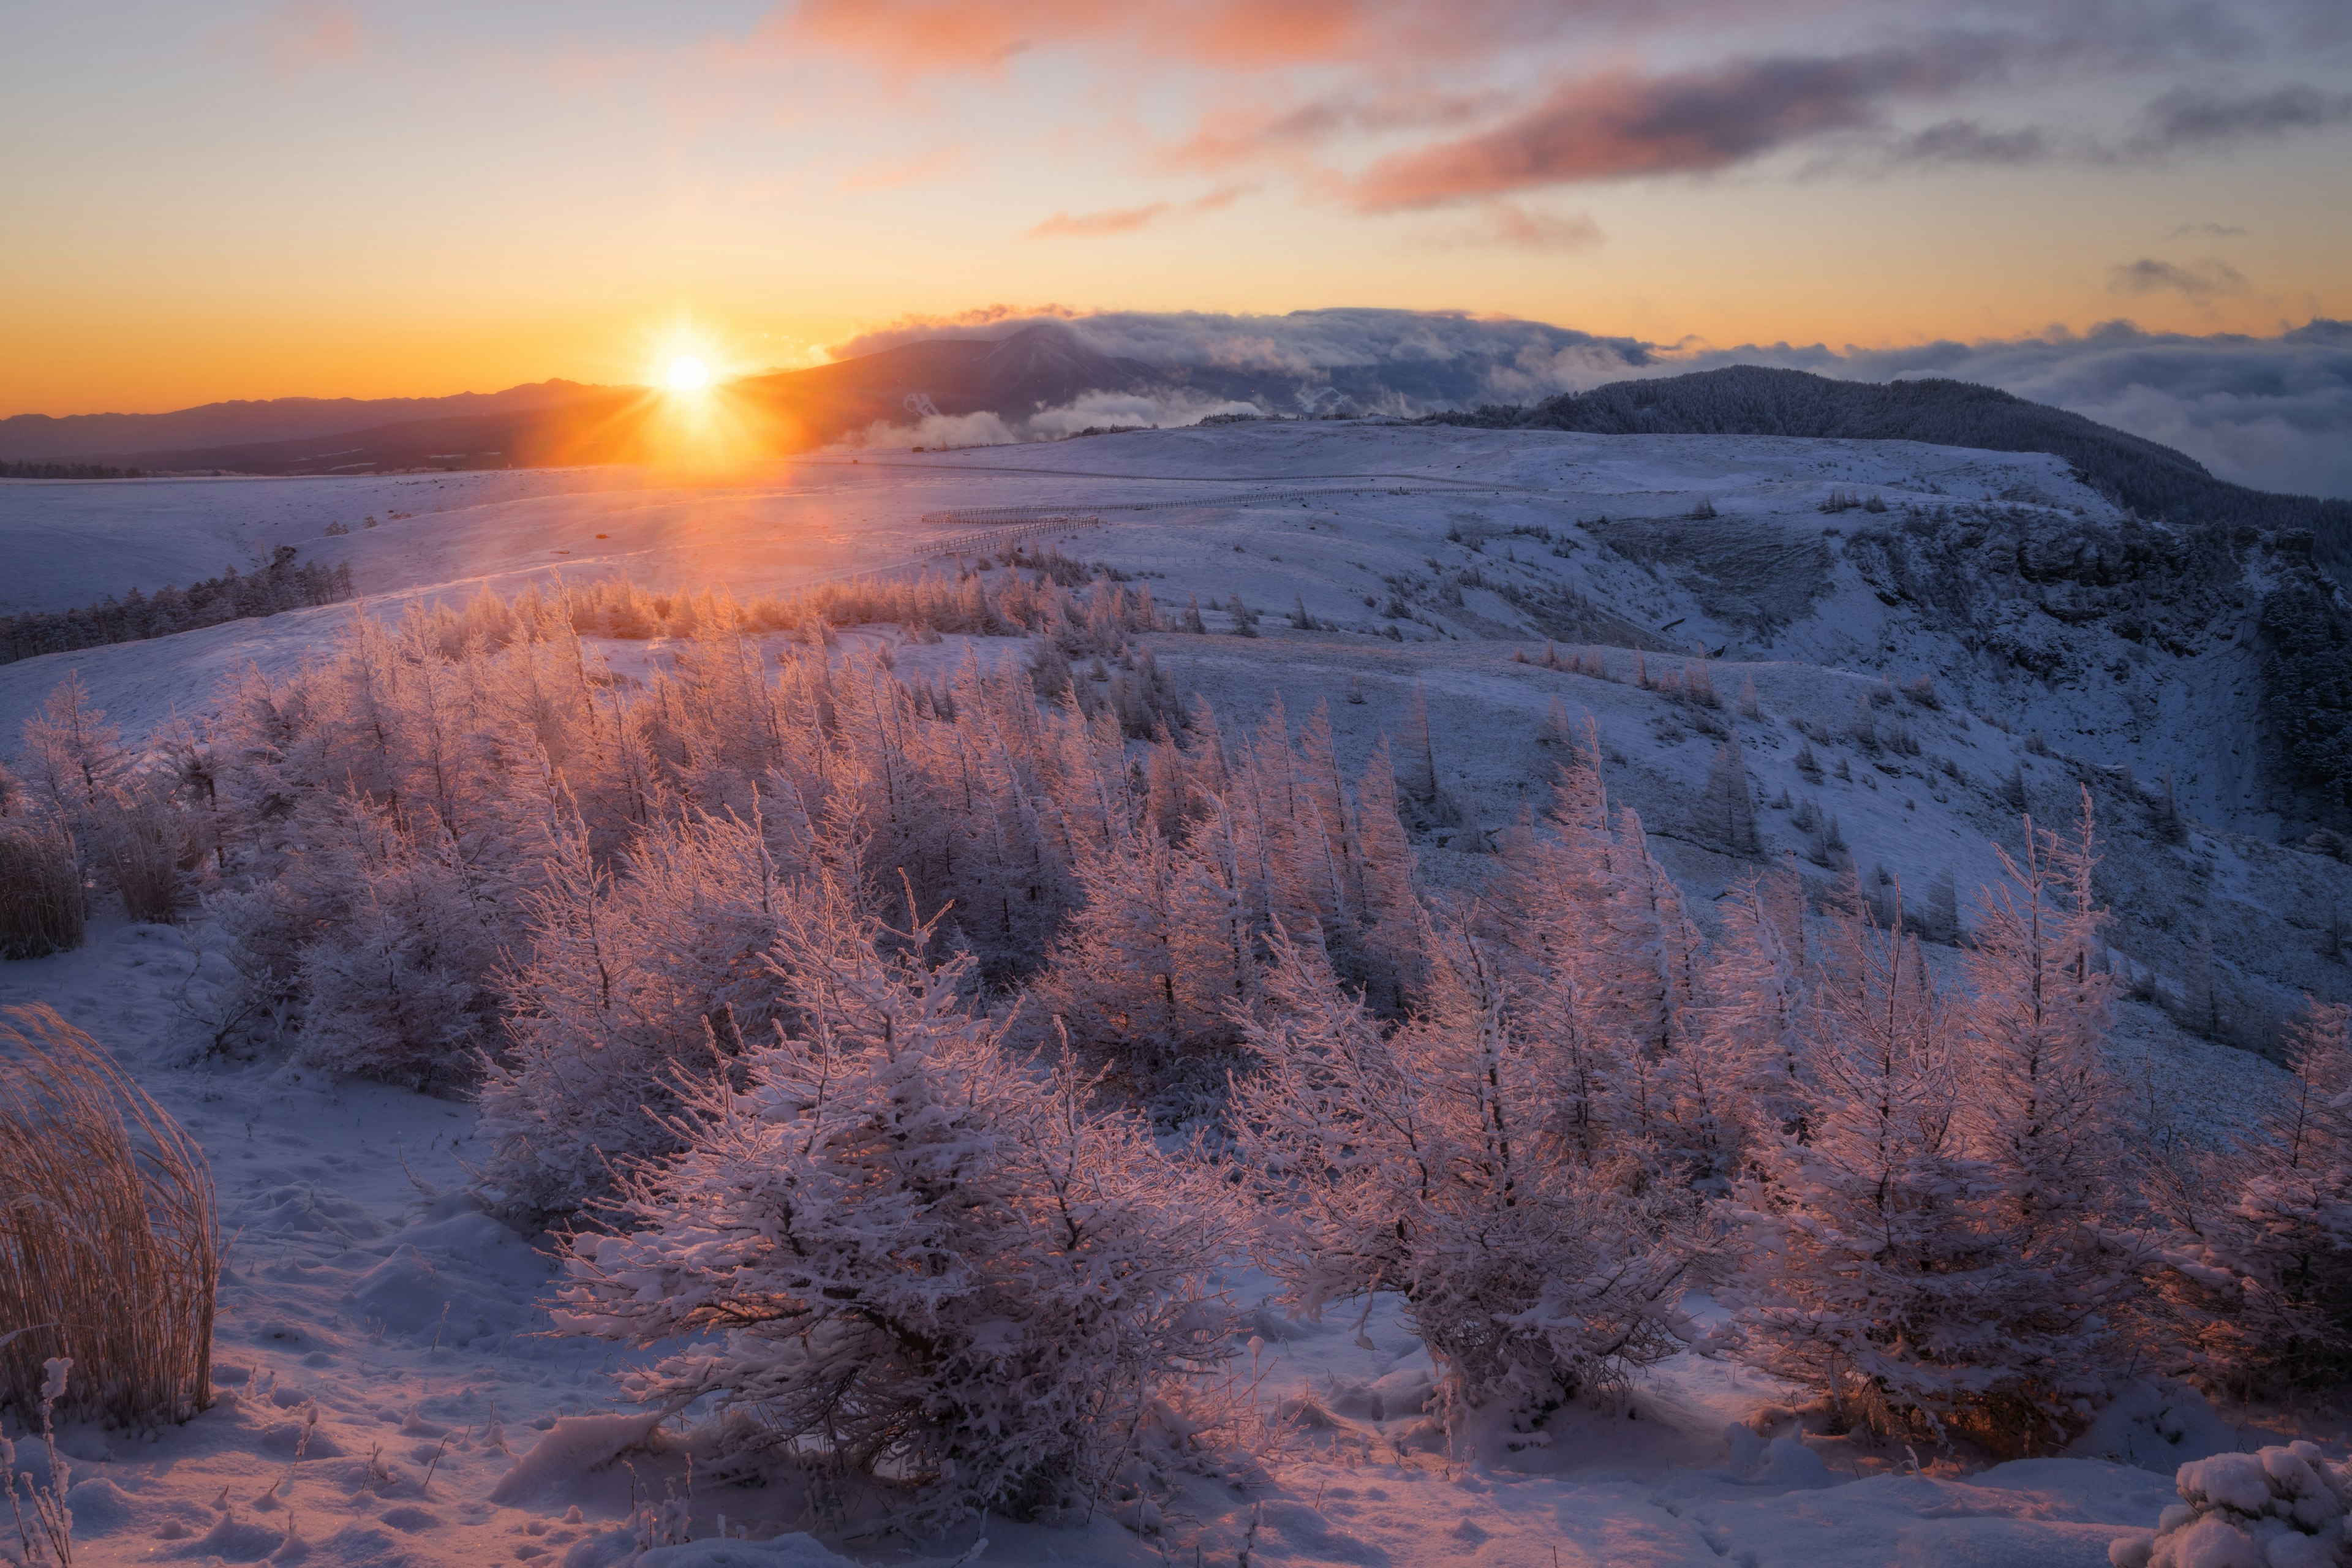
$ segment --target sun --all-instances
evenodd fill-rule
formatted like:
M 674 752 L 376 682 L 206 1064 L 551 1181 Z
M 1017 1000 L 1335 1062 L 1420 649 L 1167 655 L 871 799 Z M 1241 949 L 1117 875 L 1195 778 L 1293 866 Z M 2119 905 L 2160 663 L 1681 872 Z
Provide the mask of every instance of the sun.
M 672 359 L 664 374 L 664 383 L 673 392 L 688 393 L 700 390 L 708 384 L 710 378 L 709 368 L 701 358 L 688 355 Z

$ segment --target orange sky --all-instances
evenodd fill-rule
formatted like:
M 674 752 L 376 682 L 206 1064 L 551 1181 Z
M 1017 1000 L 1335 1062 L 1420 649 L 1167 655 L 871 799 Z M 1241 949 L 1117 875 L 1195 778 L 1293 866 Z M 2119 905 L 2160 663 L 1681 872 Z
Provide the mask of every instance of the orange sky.
M 1444 10 L 1371 0 L 1261 0 L 1256 4 L 877 0 L 634 7 L 497 8 L 297 2 L 211 8 L 123 3 L 37 8 L 1 61 L 0 413 L 163 409 L 235 396 L 433 395 L 544 379 L 641 380 L 683 330 L 739 370 L 804 363 L 861 327 L 991 303 L 1258 312 L 1339 304 L 1475 310 L 1661 341 L 1893 342 L 2005 336 L 2126 316 L 2154 329 L 2260 333 L 2352 310 L 2352 45 L 2340 7 L 2268 0 L 2211 10 L 2206 31 L 2075 37 L 2029 6 L 1716 3 L 1662 7 L 1475 0 Z

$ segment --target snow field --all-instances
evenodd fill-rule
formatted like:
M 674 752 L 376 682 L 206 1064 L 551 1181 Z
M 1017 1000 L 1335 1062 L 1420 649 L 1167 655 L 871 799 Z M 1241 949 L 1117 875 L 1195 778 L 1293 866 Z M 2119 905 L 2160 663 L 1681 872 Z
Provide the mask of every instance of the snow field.
M 315 543 L 320 559 L 352 559 L 367 601 L 0 668 L 0 734 L 72 667 L 133 733 L 205 707 L 221 679 L 249 658 L 278 671 L 300 666 L 356 612 L 520 584 L 551 568 L 753 593 L 910 555 L 928 535 L 919 513 L 1006 503 L 1082 511 L 1089 499 L 1165 499 L 1186 477 L 1217 479 L 1218 497 L 1107 521 L 1059 547 L 1136 573 L 1169 611 L 1196 594 L 1214 631 L 1234 593 L 1265 616 L 1260 638 L 1152 635 L 1142 641 L 1236 725 L 1280 697 L 1295 721 L 1324 701 L 1350 770 L 1423 700 L 1442 783 L 1472 805 L 1472 826 L 1422 846 L 1423 866 L 1442 883 L 1467 871 L 1476 832 L 1544 808 L 1559 749 L 1542 736 L 1552 701 L 1601 726 L 1612 788 L 1636 805 L 1705 926 L 1714 897 L 1744 870 L 1695 824 L 1717 744 L 1682 702 L 1633 684 L 1633 651 L 1604 649 L 1612 680 L 1511 661 L 1552 639 L 1496 592 L 1422 593 L 1412 618 L 1382 616 L 1391 577 L 1477 570 L 1565 584 L 1658 634 L 1649 675 L 1680 671 L 1679 639 L 1727 649 L 1709 672 L 1756 784 L 1766 849 L 1805 849 L 1779 794 L 1835 816 L 1855 860 L 1919 885 L 1948 870 L 1965 895 L 1991 875 L 2000 782 L 2021 768 L 2040 803 L 2064 804 L 2071 772 L 1960 709 L 1899 710 L 1927 756 L 1849 757 L 1848 777 L 1808 778 L 1790 722 L 1841 729 L 1887 668 L 1940 669 L 1935 639 L 1882 615 L 1858 584 L 1832 583 L 1796 629 L 1760 646 L 1679 579 L 1583 535 L 1565 558 L 1512 524 L 1569 531 L 1577 515 L 1676 519 L 1705 495 L 1726 519 L 1820 537 L 1816 497 L 1831 486 L 1992 498 L 2024 486 L 2082 505 L 2050 460 L 1858 444 L 1505 437 L 1485 432 L 1244 426 L 866 465 L 809 464 L 788 482 L 679 496 L 493 475 L 467 504 Z M 220 1408 L 152 1443 L 79 1433 L 84 1562 L 618 1563 L 630 1555 L 609 1522 L 685 1474 L 686 1447 L 662 1438 L 614 1463 L 641 1431 L 610 1412 L 605 1348 L 542 1337 L 549 1258 L 463 1199 L 478 1149 L 467 1107 L 282 1067 L 191 1063 L 182 988 L 221 963 L 203 928 L 113 927 L 80 952 L 0 969 L 0 1000 L 48 999 L 120 1053 L 212 1152 L 236 1248 L 223 1293 Z M 1544 1447 L 1465 1464 L 1449 1459 L 1423 1407 L 1429 1360 L 1385 1309 L 1365 1323 L 1266 1324 L 1262 1394 L 1322 1411 L 1286 1457 L 1227 1480 L 1183 1479 L 1153 1543 L 1106 1516 L 1073 1531 L 987 1523 L 987 1562 L 1177 1562 L 1184 1546 L 1257 1563 L 2099 1563 L 2126 1528 L 2147 1529 L 2173 1493 L 2164 1475 L 2090 1459 L 2028 1460 L 1969 1476 L 1862 1474 L 1836 1447 L 1747 1428 L 1789 1391 L 1689 1353 L 1646 1373 L 1623 1413 L 1580 1413 Z M 2177 850 L 2133 838 L 2115 851 L 2144 885 L 2189 887 L 2249 929 L 2245 951 L 2284 987 L 2305 973 L 2284 953 L 2285 921 L 2336 874 L 2217 832 Z M 2274 1068 L 2180 1036 L 2152 1008 L 2127 1007 L 2116 1043 L 2207 1132 L 2242 1120 Z M 2150 720 L 2091 692 L 2052 699 L 2050 735 L 2096 758 L 2152 756 Z M 805 1500 L 704 1475 L 692 1487 L 698 1531 L 727 1517 L 765 1531 L 810 1523 Z M 814 1543 L 699 1543 L 646 1553 L 647 1568 L 829 1562 Z M 941 679 L 969 647 L 1014 658 L 1003 638 L 907 643 L 885 628 L 845 637 L 847 647 L 890 646 L 902 673 Z M 89 552 L 58 549 L 42 591 L 71 603 L 123 587 Z M 919 1552 L 876 1540 L 835 1543 L 866 1562 L 953 1562 L 981 1533 L 971 1526 Z M 186 514 L 224 518 L 253 508 L 236 480 L 187 487 Z M 640 679 L 673 653 L 659 641 L 598 644 L 615 672 Z M 2143 1456 L 2158 1471 L 2221 1437 L 2210 1431 Z M 0 486 L 0 539 L 22 536 L 20 489 Z M 1049 459 L 1109 478 L 989 474 Z M 428 481 L 316 481 L 383 487 L 379 516 Z M 215 521 L 203 542 L 244 541 L 252 524 Z M 119 521 L 126 539 L 158 531 L 153 514 Z M 1280 625 L 1296 602 L 1318 629 Z M 1737 709 L 1752 679 L 1759 716 Z

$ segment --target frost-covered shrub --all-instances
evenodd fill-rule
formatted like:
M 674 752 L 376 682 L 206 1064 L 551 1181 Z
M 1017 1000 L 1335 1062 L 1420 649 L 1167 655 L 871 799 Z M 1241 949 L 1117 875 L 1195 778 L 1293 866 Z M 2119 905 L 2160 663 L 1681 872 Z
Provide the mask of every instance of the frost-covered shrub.
M 782 903 L 778 950 L 800 1017 L 792 1032 L 746 1053 L 740 1089 L 718 1079 L 692 1092 L 682 1116 L 684 1151 L 631 1173 L 604 1211 L 613 1233 L 574 1237 L 560 1327 L 639 1345 L 709 1335 L 622 1379 L 632 1398 L 669 1410 L 704 1400 L 751 1418 L 720 1428 L 772 1457 L 818 1460 L 912 1493 L 901 1522 L 926 1530 L 982 1507 L 1024 1515 L 1094 1496 L 1133 1460 L 1159 1425 L 1167 1390 L 1213 1368 L 1227 1352 L 1226 1311 L 1202 1281 L 1237 1241 L 1229 1190 L 1204 1169 L 1163 1158 L 1139 1119 L 1089 1109 L 1090 1083 L 1066 1070 L 1049 1074 L 1005 1051 L 998 1026 L 964 1000 L 970 957 L 930 964 L 928 931 L 895 934 L 854 910 L 837 889 Z
M 544 887 L 530 897 L 530 956 L 510 978 L 507 1047 L 487 1065 L 479 1097 L 482 1135 L 493 1151 L 483 1172 L 485 1188 L 499 1206 L 536 1220 L 572 1211 L 605 1191 L 615 1168 L 677 1150 L 680 1090 L 720 1073 L 749 1042 L 766 1041 L 785 1007 L 785 982 L 771 957 L 778 901 L 791 896 L 764 823 L 708 817 L 658 825 L 639 837 L 616 880 L 597 869 L 580 830 L 566 832 L 549 863 Z
M 2178 1470 L 2177 1486 L 2181 1501 L 2164 1510 L 2153 1536 L 2135 1535 L 2117 1540 L 2109 1551 L 2116 1568 L 2336 1568 L 2352 1560 L 2352 1536 L 2347 1535 L 2347 1512 L 2352 1512 L 2352 1470 L 2326 1460 L 2315 1444 L 2300 1441 L 2252 1453 L 2224 1453 L 2186 1464 Z

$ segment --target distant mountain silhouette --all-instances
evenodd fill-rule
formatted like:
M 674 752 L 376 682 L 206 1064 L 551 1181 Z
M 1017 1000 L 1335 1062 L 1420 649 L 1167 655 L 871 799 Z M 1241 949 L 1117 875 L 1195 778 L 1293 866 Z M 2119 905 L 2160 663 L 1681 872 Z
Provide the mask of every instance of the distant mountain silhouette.
M 293 399 L 266 404 L 227 404 L 157 416 L 23 416 L 0 423 L 0 458 L 42 460 L 104 455 L 113 465 L 152 470 L 208 469 L 277 474 L 367 472 L 421 468 L 470 468 L 639 460 L 657 454 L 664 400 L 647 391 L 550 383 L 484 397 L 370 402 Z M 1102 355 L 1064 325 L 1046 321 L 998 340 L 929 340 L 812 369 L 739 379 L 718 391 L 726 416 L 753 449 L 784 452 L 823 444 L 882 423 L 910 424 L 928 414 L 995 413 L 1015 421 L 1095 391 L 1174 391 L 1180 383 L 1145 363 Z M 384 418 L 421 409 L 432 416 Z
M 2050 452 L 2068 461 L 2105 495 L 2143 515 L 2179 522 L 2311 531 L 2321 561 L 2352 577 L 2352 502 L 2273 494 L 2221 481 L 2183 453 L 2075 415 L 1979 384 L 1934 378 L 1867 384 L 1754 365 L 1618 383 L 1526 405 L 1427 416 L 1462 425 L 1627 434 L 1721 434 L 1912 440 L 1978 449 Z M 214 405 L 173 414 L 0 419 L 0 459 L 103 459 L 115 467 L 285 474 L 518 467 L 645 460 L 660 456 L 666 403 L 658 393 L 552 381 L 485 395 L 375 401 L 296 399 Z M 740 379 L 714 394 L 742 449 L 772 454 L 809 448 L 881 425 L 910 425 L 925 416 L 993 413 L 1012 424 L 1096 392 L 1181 395 L 1255 403 L 1268 411 L 1410 412 L 1460 396 L 1459 367 L 1407 360 L 1298 373 L 1199 364 L 1165 367 L 1101 353 L 1066 325 L 1048 320 L 998 339 L 932 338 L 809 369 Z
M 163 414 L 22 415 L 0 419 L 0 459 L 30 460 L 81 459 L 96 455 L 174 451 L 290 441 L 416 420 L 488 416 L 552 408 L 609 395 L 611 389 L 553 379 L 488 394 L 465 393 L 444 397 L 361 400 L 298 397 L 216 403 Z

